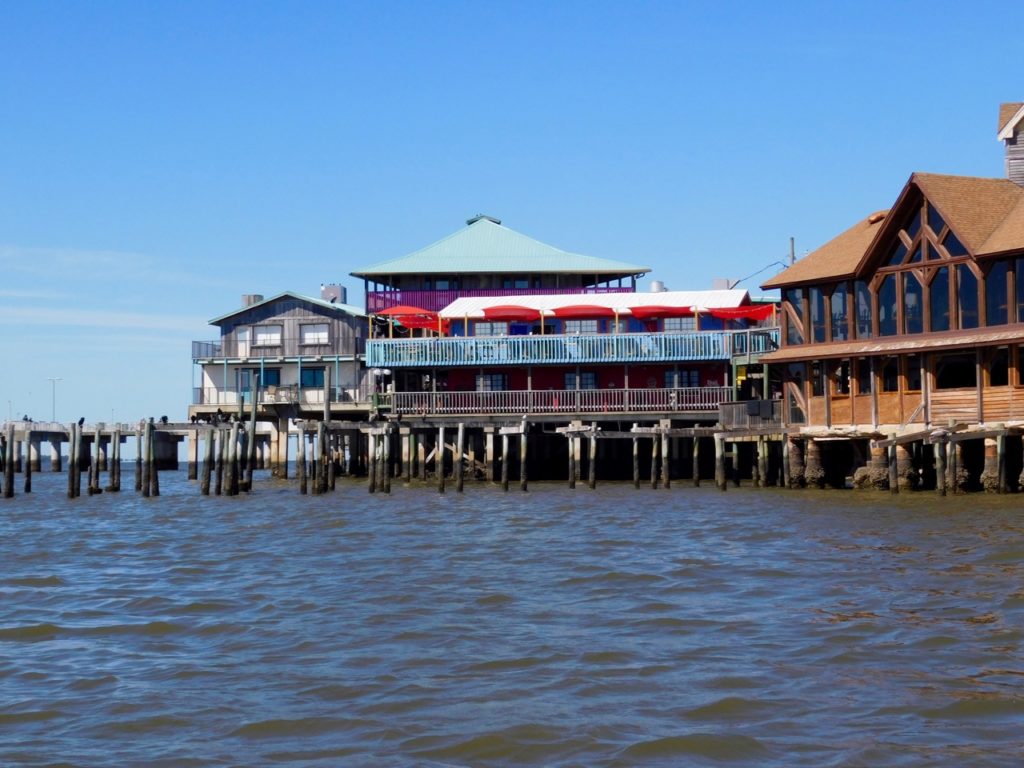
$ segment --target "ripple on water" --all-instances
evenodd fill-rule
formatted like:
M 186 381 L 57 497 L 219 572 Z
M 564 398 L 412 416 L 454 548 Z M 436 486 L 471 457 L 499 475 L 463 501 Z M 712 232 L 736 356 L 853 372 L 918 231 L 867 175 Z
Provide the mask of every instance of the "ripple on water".
M 771 756 L 768 748 L 758 739 L 738 733 L 695 733 L 686 735 L 666 737 L 638 742 L 623 750 L 623 756 L 631 760 L 641 760 L 696 757 L 725 762 L 763 759 Z

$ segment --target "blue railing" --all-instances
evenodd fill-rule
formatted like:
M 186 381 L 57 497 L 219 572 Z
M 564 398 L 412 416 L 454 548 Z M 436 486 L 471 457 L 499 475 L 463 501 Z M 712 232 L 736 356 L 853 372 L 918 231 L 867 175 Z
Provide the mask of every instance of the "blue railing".
M 717 331 L 678 333 L 646 333 L 488 337 L 453 337 L 377 340 L 366 342 L 366 366 L 391 368 L 408 367 L 549 364 L 666 362 L 729 360 L 739 346 L 745 353 L 767 351 L 778 341 L 777 329 L 759 331 Z M 743 344 L 737 344 L 734 336 L 744 336 Z

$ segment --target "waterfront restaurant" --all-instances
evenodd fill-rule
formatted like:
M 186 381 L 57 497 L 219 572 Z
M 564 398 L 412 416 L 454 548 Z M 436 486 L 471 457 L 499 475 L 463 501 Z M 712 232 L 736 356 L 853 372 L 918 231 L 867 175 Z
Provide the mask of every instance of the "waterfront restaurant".
M 1001 106 L 998 136 L 1005 143 L 1007 178 L 982 178 L 923 173 L 912 174 L 889 209 L 873 213 L 761 286 L 781 290 L 782 348 L 763 359 L 783 372 L 784 422 L 812 436 L 889 438 L 898 441 L 903 434 L 929 439 L 931 429 L 959 432 L 998 425 L 991 435 L 977 435 L 994 442 L 985 451 L 995 457 L 994 439 L 1012 433 L 1024 420 L 1024 144 L 1018 140 L 1024 120 L 1024 103 Z M 1020 446 L 1016 440 L 1013 481 L 1021 467 Z

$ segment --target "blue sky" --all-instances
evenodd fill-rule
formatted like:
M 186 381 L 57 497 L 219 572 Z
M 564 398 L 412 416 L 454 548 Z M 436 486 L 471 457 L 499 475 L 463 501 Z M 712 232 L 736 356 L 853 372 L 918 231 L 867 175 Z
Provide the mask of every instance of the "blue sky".
M 410 252 L 452 232 L 478 211 L 496 215 L 514 229 L 569 251 L 645 264 L 672 289 L 709 288 L 714 277 L 742 278 L 787 255 L 791 235 L 801 256 L 873 210 L 889 206 L 912 171 L 1002 176 L 1002 148 L 995 138 L 998 103 L 1024 99 L 1012 6 L 992 3 L 730 3 L 536 3 L 7 2 L 0 7 L 0 350 L 0 414 L 49 419 L 54 385 L 58 420 L 184 416 L 192 392 L 191 340 L 215 337 L 207 321 L 239 306 L 242 293 L 317 292 L 320 282 L 343 282 L 358 302 L 362 286 L 347 274 L 355 268 Z

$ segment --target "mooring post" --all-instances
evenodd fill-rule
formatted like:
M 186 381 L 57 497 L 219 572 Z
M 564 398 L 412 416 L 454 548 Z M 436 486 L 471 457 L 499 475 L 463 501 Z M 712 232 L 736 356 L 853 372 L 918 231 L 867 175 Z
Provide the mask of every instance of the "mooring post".
M 100 471 L 102 454 L 101 453 L 101 431 L 98 425 L 94 430 L 93 461 L 91 476 L 91 485 L 90 494 L 97 494 L 102 492 L 100 485 Z
M 509 471 L 508 467 L 509 463 L 509 435 L 503 433 L 501 436 L 501 461 L 502 465 L 501 470 L 501 480 L 503 491 L 507 492 L 509 489 Z
M 143 497 L 149 497 L 151 492 L 150 475 L 152 468 L 152 421 L 146 421 L 142 428 L 142 476 L 141 480 L 142 484 L 142 493 Z
M 5 454 L 4 465 L 4 488 L 3 490 L 5 498 L 13 498 L 14 494 L 14 470 L 15 466 L 14 453 L 14 426 L 12 422 L 7 424 L 4 450 Z
M 768 487 L 769 459 L 769 444 L 766 436 L 759 436 L 757 445 L 758 459 L 758 471 L 760 487 L 764 488 Z
M 214 456 L 213 450 L 215 430 L 211 428 L 204 433 L 204 458 L 201 472 L 200 483 L 200 489 L 201 495 L 208 496 L 210 493 L 210 487 L 211 473 Z
M 576 484 L 575 473 L 575 458 L 573 442 L 574 442 L 573 436 L 569 433 L 567 434 L 568 472 L 568 486 L 570 489 L 574 489 Z
M 946 459 L 946 441 L 943 436 L 934 443 L 934 449 L 936 472 L 936 485 L 939 496 L 946 496 L 947 492 Z
M 335 432 L 328 432 L 329 455 L 328 472 L 328 484 L 329 490 L 333 492 L 336 487 L 336 479 L 339 457 L 337 448 L 339 435 Z
M 699 436 L 695 434 L 692 441 L 692 480 L 694 487 L 700 487 L 700 473 L 699 450 L 700 440 Z
M 376 492 L 377 480 L 376 445 L 376 437 L 371 429 L 367 436 L 368 446 L 368 455 L 369 465 L 367 473 L 368 487 L 368 493 L 372 494 Z
M 492 484 L 495 479 L 495 467 L 494 434 L 493 427 L 487 427 L 485 430 L 485 450 L 486 480 Z
M 260 388 L 257 384 L 253 391 L 252 398 L 252 406 L 250 414 L 250 421 L 248 427 L 248 443 L 247 447 L 248 451 L 246 471 L 246 479 L 245 484 L 247 492 L 251 492 L 253 484 L 253 477 L 256 461 L 256 433 L 257 409 L 259 398 Z
M 669 438 L 666 425 L 666 431 L 661 436 L 662 477 L 663 487 L 667 490 L 671 488 L 670 471 L 670 458 L 671 460 Z
M 24 493 L 29 494 L 32 489 L 32 478 L 33 464 L 31 431 L 26 431 L 25 445 L 28 446 L 29 454 L 26 458 L 24 469 Z
M 296 435 L 297 448 L 296 449 L 296 472 L 299 488 L 300 495 L 307 495 L 308 491 L 305 441 L 305 433 L 300 429 Z
M 633 476 L 634 489 L 639 489 L 641 484 L 639 454 L 639 438 L 633 435 L 632 442 Z
M 596 488 L 597 450 L 596 422 L 591 427 L 588 442 L 588 488 L 592 490 Z
M 134 484 L 136 493 L 141 493 L 143 489 L 144 459 L 143 432 L 145 427 L 141 424 L 135 428 L 136 447 L 135 468 Z M 77 444 L 76 439 L 75 453 L 69 455 L 69 460 L 77 466 L 78 461 Z
M 198 476 L 199 444 L 199 434 L 197 429 L 195 428 L 188 431 L 188 442 L 187 451 L 188 455 L 187 466 L 187 476 L 189 480 L 196 480 Z
M 456 477 L 456 489 L 458 493 L 464 492 L 464 463 L 463 456 L 464 452 L 465 426 L 464 422 L 459 422 L 457 431 L 456 450 L 454 459 L 455 463 L 454 466 Z
M 417 452 L 416 457 L 418 474 L 420 481 L 425 483 L 427 480 L 427 445 L 428 433 L 422 432 L 417 437 Z
M 151 418 L 149 424 L 150 431 L 149 433 L 150 437 L 149 456 L 151 466 L 150 470 L 151 496 L 156 497 L 160 496 L 159 475 L 159 467 L 156 455 L 156 430 Z
M 1003 494 L 1010 492 L 1007 480 L 1006 461 L 1006 434 L 1005 431 L 996 436 L 997 467 L 998 483 L 998 493 Z
M 727 481 L 725 465 L 725 438 L 716 434 L 714 438 L 715 450 L 715 482 L 718 489 L 724 491 L 727 489 Z
M 413 457 L 415 455 L 414 444 L 415 437 L 411 429 L 404 428 L 406 432 L 401 436 L 402 446 L 403 479 L 405 483 L 411 482 Z
M 76 424 L 72 423 L 68 429 L 68 447 L 69 457 L 67 471 L 67 497 L 72 500 L 75 496 L 74 476 L 75 466 L 73 448 L 74 450 Z
M 111 436 L 111 445 L 110 456 L 108 464 L 108 485 L 106 490 L 110 492 L 116 492 L 120 490 L 120 427 L 115 427 Z
M 439 426 L 438 433 L 437 444 L 435 448 L 435 468 L 437 476 L 438 492 L 444 494 L 446 489 L 445 480 L 445 426 Z
M 897 453 L 895 442 L 888 446 L 888 463 L 889 489 L 892 494 L 897 494 L 899 491 L 899 479 Z
M 392 434 L 389 428 L 386 427 L 382 437 L 383 441 L 381 446 L 382 452 L 382 456 L 381 467 L 383 471 L 382 484 L 383 493 L 391 494 L 391 483 L 392 479 L 391 462 L 392 455 L 391 450 Z
M 323 441 L 322 422 L 318 422 L 315 434 L 310 434 L 309 445 L 309 452 L 311 456 L 310 466 L 312 483 L 312 495 L 321 495 L 324 486 L 323 467 L 321 459 L 323 447 Z
M 231 425 L 229 439 L 229 472 L 228 476 L 229 486 L 229 495 L 233 496 L 237 496 L 239 492 L 241 448 L 239 440 L 240 421 L 236 420 Z
M 528 489 L 528 474 L 527 470 L 528 452 L 528 434 L 527 425 L 524 423 L 521 428 L 520 437 L 520 485 L 521 491 L 526 492 Z
M 650 483 L 652 490 L 658 489 L 659 458 L 659 451 L 660 443 L 657 435 L 653 435 L 651 445 L 651 462 Z

